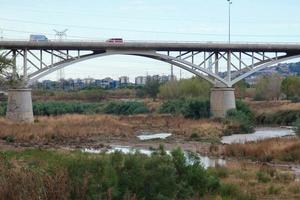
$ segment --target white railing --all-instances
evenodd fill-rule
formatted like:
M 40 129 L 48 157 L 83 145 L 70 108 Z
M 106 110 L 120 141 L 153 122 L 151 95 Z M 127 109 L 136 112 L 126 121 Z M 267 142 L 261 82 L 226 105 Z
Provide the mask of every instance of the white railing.
M 229 43 L 226 41 L 177 41 L 157 40 L 128 40 L 124 39 L 123 43 L 148 43 L 153 44 L 151 43 L 166 44 L 220 44 L 225 45 Z M 60 42 L 73 43 L 110 43 L 105 40 L 101 39 L 97 40 L 93 40 L 87 39 L 89 40 L 77 39 L 66 39 L 60 40 L 54 39 L 50 39 L 46 41 L 30 41 L 29 39 L 25 39 L 5 38 L 0 38 L 0 43 L 1 41 L 8 42 L 35 42 L 37 43 L 44 42 L 62 43 Z M 261 45 L 273 45 L 271 44 L 278 45 L 300 45 L 300 42 L 259 42 L 235 41 L 237 42 L 232 42 L 229 44 L 236 45 L 236 44 L 243 45 L 248 45 L 246 44 L 252 45 L 256 45 L 254 44 Z

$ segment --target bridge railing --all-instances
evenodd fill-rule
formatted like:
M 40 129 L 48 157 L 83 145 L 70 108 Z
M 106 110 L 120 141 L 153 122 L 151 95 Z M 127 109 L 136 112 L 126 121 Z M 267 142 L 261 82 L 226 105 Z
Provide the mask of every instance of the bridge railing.
M 55 39 L 50 39 L 46 41 L 30 41 L 29 39 L 1 38 L 0 39 L 0 43 L 1 41 L 8 42 L 37 42 L 35 43 L 44 42 L 48 42 L 59 43 L 63 42 L 70 43 L 68 42 L 79 43 L 111 43 L 106 40 L 102 39 L 97 40 L 69 39 L 65 39 L 61 40 Z M 187 41 L 157 40 L 129 40 L 125 39 L 124 38 L 123 43 L 151 43 L 149 44 L 154 43 L 177 44 L 198 44 L 196 43 L 203 44 L 228 44 L 228 42 L 224 41 Z M 235 42 L 231 42 L 231 44 L 257 44 L 261 44 L 261 45 L 265 44 L 292 45 L 290 44 L 296 45 L 300 45 L 300 42 L 251 42 L 237 41 L 233 41 Z

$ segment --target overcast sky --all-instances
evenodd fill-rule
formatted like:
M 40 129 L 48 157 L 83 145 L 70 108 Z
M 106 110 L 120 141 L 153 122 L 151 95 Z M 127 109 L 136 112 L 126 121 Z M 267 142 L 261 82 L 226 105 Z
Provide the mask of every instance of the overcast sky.
M 114 37 L 121 37 L 128 40 L 197 41 L 228 41 L 228 0 L 109 0 L 0 0 L 1 9 L 0 16 L 0 34 L 7 39 L 28 39 L 31 33 L 45 34 L 50 39 L 54 38 L 54 29 L 61 30 L 68 28 L 67 39 L 98 40 Z M 231 12 L 232 16 L 232 41 L 241 42 L 300 42 L 300 0 L 233 0 Z M 71 66 L 65 69 L 65 78 L 81 78 L 88 77 L 103 78 L 109 76 L 116 78 L 122 75 L 130 76 L 132 82 L 134 76 L 149 74 L 170 74 L 170 65 L 161 62 L 143 58 L 122 56 L 112 56 L 88 61 Z M 191 75 L 187 72 L 181 71 L 184 78 Z M 57 75 L 55 73 L 45 78 L 55 79 Z M 174 72 L 179 76 L 179 69 Z

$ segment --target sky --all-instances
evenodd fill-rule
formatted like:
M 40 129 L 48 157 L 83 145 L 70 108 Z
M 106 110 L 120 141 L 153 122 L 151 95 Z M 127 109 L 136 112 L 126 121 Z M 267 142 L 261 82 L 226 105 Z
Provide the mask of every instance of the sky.
M 1 9 L 0 16 L 0 37 L 7 39 L 29 39 L 29 34 L 45 34 L 50 40 L 55 38 L 53 29 L 60 30 L 68 29 L 67 34 L 67 40 L 104 40 L 114 37 L 120 37 L 126 40 L 185 41 L 218 41 L 222 42 L 228 41 L 228 0 L 117 0 L 9 0 L 0 0 Z M 300 43 L 300 0 L 232 0 L 231 11 L 231 42 L 285 42 Z M 87 77 L 104 78 L 109 76 L 116 79 L 120 76 L 129 76 L 132 82 L 134 77 L 139 75 L 170 74 L 170 65 L 162 62 L 144 58 L 128 56 L 110 56 L 87 61 L 70 66 L 64 69 L 65 78 L 83 78 Z M 53 73 L 43 79 L 57 79 L 57 73 Z M 191 73 L 181 70 L 182 77 L 190 77 Z M 180 70 L 176 68 L 175 73 L 179 78 Z

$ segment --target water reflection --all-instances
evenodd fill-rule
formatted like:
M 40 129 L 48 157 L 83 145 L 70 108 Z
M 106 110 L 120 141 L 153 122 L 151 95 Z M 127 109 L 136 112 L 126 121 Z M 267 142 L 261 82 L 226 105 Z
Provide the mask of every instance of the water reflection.
M 296 133 L 292 130 L 294 129 L 286 128 L 257 128 L 254 133 L 250 134 L 239 134 L 228 136 L 224 136 L 221 141 L 223 144 L 242 143 L 253 141 L 255 141 L 272 138 L 287 136 L 294 136 L 295 134 Z
M 112 146 L 112 148 L 108 149 L 95 149 L 89 148 L 83 149 L 83 152 L 94 153 L 101 153 L 103 152 L 108 153 L 121 152 L 125 154 L 133 153 L 137 152 L 137 151 L 141 153 L 149 156 L 154 152 L 153 150 L 145 149 L 141 149 L 133 148 L 129 146 Z M 224 166 L 226 165 L 226 161 L 223 159 L 216 159 L 205 156 L 200 156 L 202 155 L 196 154 L 199 156 L 200 160 L 204 167 L 204 168 L 220 166 Z M 170 154 L 170 151 L 166 151 L 167 154 Z M 185 155 L 187 156 L 187 152 Z

